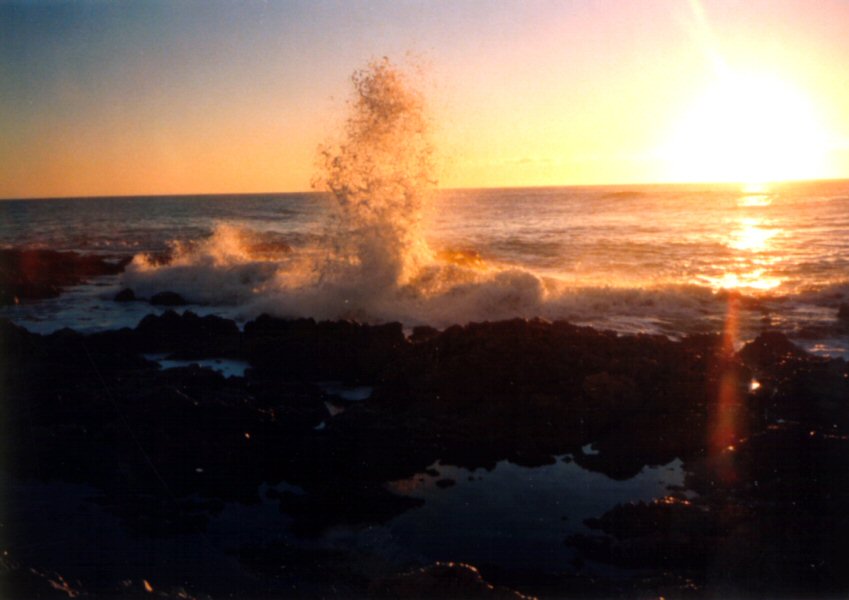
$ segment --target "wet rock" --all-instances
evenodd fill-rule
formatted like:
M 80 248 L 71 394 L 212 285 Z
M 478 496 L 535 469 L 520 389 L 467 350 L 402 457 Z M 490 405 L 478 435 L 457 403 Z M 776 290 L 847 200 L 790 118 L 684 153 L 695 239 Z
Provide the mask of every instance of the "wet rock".
M 296 499 L 286 505 L 301 529 L 317 531 L 342 519 L 359 523 L 405 510 L 409 504 L 381 500 L 381 494 L 368 494 L 348 508 L 340 508 L 332 498 L 358 497 L 359 489 L 380 489 L 386 482 L 413 476 L 439 460 L 468 468 L 492 468 L 500 459 L 531 467 L 553 463 L 555 455 L 574 454 L 582 465 L 619 478 L 639 471 L 644 464 L 659 464 L 695 451 L 700 439 L 685 433 L 704 422 L 692 415 L 704 391 L 702 347 L 693 342 L 686 348 L 657 337 L 622 338 L 564 324 L 518 321 L 452 328 L 425 342 L 410 344 L 398 325 L 371 327 L 357 324 L 261 319 L 249 324 L 243 337 L 231 320 L 170 312 L 147 316 L 136 329 L 87 336 L 66 332 L 49 337 L 50 357 L 44 365 L 51 377 L 33 376 L 26 381 L 43 382 L 46 390 L 76 389 L 73 402 L 51 403 L 50 424 L 75 426 L 61 435 L 79 438 L 80 465 L 94 448 L 87 444 L 83 428 L 92 431 L 90 418 L 109 421 L 117 416 L 89 363 L 97 365 L 116 401 L 139 421 L 145 446 L 154 449 L 167 480 L 179 480 L 178 490 L 201 490 L 218 495 L 255 494 L 250 482 L 270 477 L 268 470 L 302 487 L 318 500 L 307 511 Z M 249 355 L 254 365 L 243 381 L 229 381 L 209 370 L 193 367 L 160 372 L 136 352 L 169 352 L 189 358 L 210 355 Z M 324 395 L 308 379 L 382 379 L 369 401 L 349 405 L 346 411 L 329 421 Z M 582 457 L 580 447 L 594 441 L 598 454 Z M 321 421 L 328 421 L 320 436 L 311 430 Z M 327 489 L 327 473 L 334 473 L 334 489 Z M 102 460 L 103 471 L 118 467 Z
M 633 380 L 623 376 L 613 376 L 606 372 L 590 374 L 584 378 L 582 385 L 582 394 L 588 405 L 599 411 L 605 411 L 613 409 L 636 410 L 642 405 L 642 399 Z
M 329 548 L 306 548 L 296 545 L 279 542 L 263 546 L 251 546 L 240 549 L 238 553 L 239 561 L 254 573 L 291 580 L 289 596 L 306 597 L 328 597 L 330 591 L 334 597 L 363 598 L 367 592 L 369 580 L 367 576 L 376 563 L 380 566 L 380 560 L 375 556 Z M 319 588 L 311 594 L 307 590 L 312 588 Z
M 113 259 L 91 255 L 84 255 L 74 252 L 64 252 L 42 249 L 0 249 L 0 305 L 14 304 L 21 301 L 57 297 L 65 288 L 83 283 L 96 276 L 114 275 L 123 271 L 131 258 Z
M 598 434 L 593 443 L 593 453 L 584 453 L 582 449 L 573 454 L 573 461 L 584 469 L 600 472 L 615 480 L 627 480 L 639 474 L 645 466 L 656 466 L 667 464 L 676 458 L 697 455 L 706 445 L 706 422 L 705 415 L 698 411 L 683 410 L 671 413 L 638 412 L 622 418 L 615 422 L 609 418 L 607 428 Z
M 507 588 L 494 586 L 486 582 L 475 567 L 463 563 L 439 562 L 432 565 L 376 581 L 369 587 L 369 596 L 375 598 L 476 598 L 511 599 L 516 600 L 528 597 Z
M 734 451 L 708 457 L 690 468 L 687 480 L 689 488 L 706 495 L 717 491 L 716 473 L 723 467 L 729 469 L 737 480 L 735 487 L 743 487 L 748 497 L 793 510 L 797 517 L 804 512 L 830 519 L 839 505 L 849 501 L 849 479 L 845 475 L 849 470 L 849 441 L 844 430 L 836 430 L 830 427 L 821 430 L 811 429 L 795 424 L 774 425 L 753 435 L 736 446 Z M 847 518 L 841 518 L 848 524 Z
M 172 352 L 177 359 L 194 359 L 208 357 L 241 357 L 241 333 L 234 321 L 211 315 L 200 317 L 189 310 L 180 315 L 170 309 L 161 315 L 146 315 L 135 329 L 136 343 L 141 350 L 147 352 Z
M 674 581 L 692 580 L 722 597 L 739 590 L 770 596 L 784 584 L 794 591 L 845 593 L 849 585 L 840 560 L 848 555 L 849 449 L 849 372 L 844 361 L 809 358 L 782 337 L 762 336 L 737 356 L 722 355 L 720 336 L 698 336 L 675 342 L 655 336 L 620 336 L 565 324 L 518 320 L 453 327 L 411 342 L 397 324 L 383 326 L 258 318 L 242 333 L 232 320 L 171 312 L 146 317 L 137 328 L 89 335 L 64 330 L 41 337 L 0 319 L 0 387 L 3 391 L 2 451 L 13 475 L 84 483 L 98 489 L 105 508 L 140 535 L 201 532 L 223 502 L 256 502 L 262 482 L 287 481 L 292 487 L 269 495 L 292 520 L 294 533 L 315 536 L 330 527 L 384 522 L 423 502 L 389 492 L 392 482 L 416 476 L 435 464 L 492 468 L 502 459 L 529 466 L 552 463 L 554 456 L 570 454 L 578 465 L 623 480 L 645 467 L 681 459 L 687 474 L 686 488 L 699 496 L 613 509 L 590 522 L 596 532 L 572 541 L 584 559 L 645 568 L 649 579 L 671 570 Z M 244 378 L 228 378 L 196 366 L 162 371 L 138 353 L 163 352 L 190 358 L 225 356 L 248 357 L 253 365 Z M 368 381 L 375 393 L 365 401 L 348 403 L 344 412 L 329 420 L 325 395 L 313 381 Z M 740 394 L 734 405 L 734 447 L 718 449 L 709 444 L 725 376 Z M 578 577 L 556 576 L 552 596 L 581 595 L 573 590 L 604 590 L 603 595 L 640 596 L 652 583 L 592 585 Z M 374 588 L 376 594 L 416 593 L 448 584 L 418 581 L 413 588 L 386 588 L 391 577 Z M 345 557 L 329 577 L 362 593 L 368 581 L 344 580 Z M 761 388 L 748 392 L 755 367 Z M 312 428 L 324 420 L 327 426 L 319 433 Z
M 55 572 L 22 565 L 20 562 L 10 557 L 8 551 L 4 551 L 0 559 L 0 590 L 6 598 L 60 599 L 75 598 L 83 593 L 79 582 L 68 580 L 60 574 Z
M 413 343 L 418 343 L 427 341 L 435 337 L 440 333 L 437 329 L 427 326 L 415 326 L 409 339 Z
M 667 568 L 704 567 L 714 547 L 719 530 L 719 522 L 716 514 L 685 499 L 668 497 L 654 502 L 620 505 L 597 519 L 587 519 L 586 524 L 589 528 L 604 532 L 610 538 L 589 538 L 579 535 L 570 539 L 570 543 L 582 548 L 588 558 L 603 558 L 604 562 L 633 567 L 658 566 Z
M 177 293 L 169 291 L 163 291 L 165 292 L 160 292 L 152 296 L 149 301 L 150 305 L 167 306 L 182 306 L 188 304 L 182 296 Z
M 603 535 L 574 535 L 566 540 L 586 558 L 619 566 L 679 572 L 691 578 L 711 597 L 763 595 L 789 597 L 834 595 L 849 588 L 849 578 L 840 564 L 849 551 L 849 519 L 842 508 L 849 499 L 849 486 L 846 478 L 849 442 L 841 432 L 808 430 L 796 424 L 771 425 L 732 446 L 687 463 L 687 488 L 698 493 L 695 497 L 672 496 L 649 503 L 621 505 L 586 524 Z
M 791 342 L 784 334 L 776 332 L 766 332 L 761 334 L 754 340 L 743 347 L 738 354 L 745 364 L 763 369 L 775 366 L 789 359 L 803 359 L 809 356 L 806 352 Z
M 256 404 L 261 407 L 267 407 L 274 411 L 275 417 L 281 428 L 288 431 L 297 430 L 311 429 L 330 418 L 331 414 L 325 403 L 325 396 L 321 389 L 315 385 L 301 382 L 285 382 L 262 380 L 253 377 L 249 380 L 247 388 L 251 393 Z
M 41 336 L 32 334 L 23 327 L 17 325 L 8 319 L 0 318 L 0 353 L 2 353 L 4 360 L 0 362 L 0 371 L 5 366 L 26 367 L 22 364 L 24 358 L 31 358 L 35 355 L 37 351 L 34 347 L 41 341 Z
M 335 380 L 372 383 L 380 381 L 407 346 L 401 323 L 370 326 L 345 321 L 333 322 L 316 322 L 311 319 L 289 320 L 276 319 L 265 315 L 245 325 L 244 334 L 246 354 L 253 365 L 266 375 L 284 378 L 318 381 L 323 380 Z
M 114 300 L 116 302 L 129 302 L 137 300 L 136 296 L 132 289 L 128 288 L 124 288 L 115 295 Z

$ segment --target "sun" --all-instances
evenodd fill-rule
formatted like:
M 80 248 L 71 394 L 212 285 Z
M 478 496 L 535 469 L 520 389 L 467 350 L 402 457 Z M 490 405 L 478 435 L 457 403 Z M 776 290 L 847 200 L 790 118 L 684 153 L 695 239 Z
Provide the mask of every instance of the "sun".
M 677 121 L 662 152 L 668 171 L 668 180 L 687 182 L 736 182 L 749 183 L 821 178 L 827 173 L 827 135 L 818 118 L 817 110 L 806 95 L 775 76 L 726 72 L 692 104 Z

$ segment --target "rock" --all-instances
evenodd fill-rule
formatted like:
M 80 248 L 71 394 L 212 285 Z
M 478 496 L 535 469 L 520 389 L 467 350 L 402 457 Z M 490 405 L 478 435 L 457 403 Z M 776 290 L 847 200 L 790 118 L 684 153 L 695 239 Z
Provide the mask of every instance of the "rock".
M 250 545 L 241 547 L 237 553 L 240 562 L 254 573 L 259 573 L 271 577 L 275 580 L 290 578 L 292 582 L 289 592 L 271 596 L 266 593 L 261 597 L 309 597 L 364 598 L 367 591 L 368 580 L 363 573 L 363 557 L 357 553 L 352 554 L 339 549 L 305 547 L 301 545 L 282 542 L 276 542 L 266 545 L 256 546 Z M 322 585 L 321 589 L 330 588 L 324 593 L 306 593 L 304 589 L 317 584 Z M 370 566 L 379 560 L 373 556 L 367 556 Z M 242 591 L 234 596 L 249 597 Z
M 182 306 L 187 304 L 186 300 L 180 295 L 174 292 L 168 291 L 158 293 L 151 297 L 149 301 L 151 305 L 168 306 Z
M 119 302 L 129 302 L 137 300 L 136 296 L 132 289 L 124 288 L 115 295 L 114 301 Z
M 13 598 L 64 599 L 77 597 L 84 594 L 78 581 L 68 581 L 60 573 L 25 566 L 10 556 L 8 551 L 4 551 L 0 561 L 0 580 L 4 597 Z
M 743 347 L 738 354 L 744 363 L 752 367 L 765 368 L 775 366 L 787 359 L 803 359 L 809 356 L 806 352 L 791 342 L 784 334 L 776 332 L 766 332 L 761 334 L 754 340 Z
M 722 356 L 720 336 L 699 336 L 676 342 L 655 336 L 619 336 L 563 323 L 518 320 L 453 327 L 413 343 L 396 323 L 377 327 L 348 322 L 326 323 L 259 318 L 241 332 L 233 320 L 170 311 L 144 318 L 137 328 L 87 335 L 65 330 L 41 337 L 0 319 L 0 389 L 5 393 L 0 426 L 5 462 L 14 477 L 77 482 L 97 488 L 103 507 L 140 535 L 200 532 L 226 501 L 257 502 L 261 482 L 286 482 L 292 486 L 269 496 L 291 520 L 294 534 L 316 535 L 332 526 L 381 523 L 423 503 L 388 484 L 427 474 L 441 488 L 452 483 L 431 465 L 493 468 L 503 459 L 532 467 L 568 454 L 577 465 L 621 480 L 679 458 L 691 494 L 613 510 L 589 524 L 597 529 L 572 540 L 584 559 L 647 568 L 648 577 L 671 571 L 701 587 L 720 575 L 728 590 L 706 590 L 707 597 L 790 594 L 845 595 L 849 580 L 841 561 L 849 552 L 849 478 L 849 375 L 845 361 L 813 359 L 778 334 L 763 335 L 735 357 Z M 381 579 L 370 588 L 375 596 L 471 596 L 497 593 L 471 567 L 443 565 Z M 733 445 L 716 450 L 709 442 L 723 374 L 733 373 L 742 392 Z M 163 352 L 185 357 L 249 357 L 253 366 L 244 378 L 227 378 L 199 366 L 162 370 L 138 353 Z M 313 381 L 368 380 L 375 393 L 329 420 L 325 394 Z M 758 395 L 746 393 L 753 374 L 740 360 L 766 365 Z M 492 582 L 537 593 L 537 589 L 497 575 L 487 565 L 484 576 Z M 602 596 L 641 597 L 650 584 L 629 595 L 611 583 Z M 268 554 L 268 568 L 279 574 L 291 551 L 284 548 L 282 559 Z M 329 587 L 344 580 L 345 556 L 339 570 L 327 575 Z M 318 577 L 331 572 L 305 562 L 303 566 Z M 581 598 L 571 582 L 565 580 L 560 590 Z M 356 578 L 363 592 L 376 575 Z M 312 428 L 323 420 L 327 426 L 319 433 Z M 293 556 L 304 548 L 293 541 Z
M 21 301 L 56 297 L 67 287 L 81 284 L 93 277 L 119 274 L 131 259 L 110 260 L 105 257 L 90 255 L 83 255 L 76 252 L 63 252 L 41 249 L 16 249 L 0 249 L 0 305 L 14 304 Z
M 527 597 L 517 592 L 504 587 L 494 586 L 486 582 L 475 567 L 464 563 L 446 562 L 437 563 L 409 572 L 378 580 L 372 583 L 369 590 L 369 597 L 402 599 L 415 598 L 482 598 L 519 600 Z
M 841 303 L 838 310 L 837 317 L 839 320 L 849 322 L 849 303 Z
M 400 323 L 369 326 L 347 321 L 317 322 L 311 319 L 285 320 L 263 315 L 245 325 L 244 339 L 247 356 L 256 369 L 265 376 L 316 381 L 324 380 L 376 382 L 390 371 L 390 366 L 401 356 L 408 345 Z
M 456 485 L 456 480 L 449 478 L 443 478 L 436 481 L 436 485 L 441 488 L 445 489 Z
M 432 339 L 439 334 L 438 330 L 429 326 L 414 326 L 411 336 L 409 338 L 412 343 L 418 343 L 427 341 Z
M 303 383 L 295 383 L 258 380 L 252 377 L 247 386 L 259 407 L 268 407 L 272 408 L 281 427 L 286 431 L 307 429 L 311 429 L 330 418 L 330 413 L 324 401 L 325 397 L 320 388 L 314 385 Z
M 572 535 L 566 539 L 566 543 L 579 549 L 586 558 L 629 568 L 702 569 L 706 567 L 714 546 L 712 542 L 719 532 L 720 523 L 717 515 L 700 507 L 695 506 L 686 500 L 669 497 L 649 503 L 640 502 L 635 504 L 618 505 L 600 518 L 586 520 L 587 527 L 594 530 L 601 530 L 606 536 Z
M 135 329 L 136 343 L 141 351 L 150 352 L 174 352 L 174 358 L 185 359 L 193 359 L 209 357 L 239 357 L 241 353 L 241 334 L 238 327 L 234 321 L 211 315 L 201 317 L 190 311 L 185 311 L 181 316 L 171 309 L 160 315 L 146 315 Z
M 633 380 L 624 376 L 612 376 L 606 372 L 602 372 L 589 375 L 583 379 L 582 392 L 588 407 L 596 411 L 608 411 L 612 409 L 633 410 L 639 409 L 643 401 Z

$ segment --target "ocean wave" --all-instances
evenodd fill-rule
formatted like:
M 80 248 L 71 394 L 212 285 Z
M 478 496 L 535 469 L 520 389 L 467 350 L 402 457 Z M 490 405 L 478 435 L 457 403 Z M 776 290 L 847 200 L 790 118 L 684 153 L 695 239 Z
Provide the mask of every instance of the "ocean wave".
M 290 246 L 285 235 L 222 222 L 210 236 L 194 243 L 173 241 L 170 262 L 164 263 L 139 254 L 124 274 L 123 284 L 148 297 L 159 291 L 175 291 L 192 303 L 235 307 L 244 319 L 267 313 L 282 317 L 312 317 L 320 319 L 351 319 L 372 323 L 399 321 L 409 327 L 422 324 L 443 327 L 458 323 L 519 317 L 569 321 L 629 332 L 645 331 L 673 335 L 722 330 L 732 307 L 743 336 L 767 327 L 791 330 L 799 326 L 786 315 L 806 312 L 795 305 L 813 301 L 829 308 L 846 298 L 846 289 L 837 283 L 828 290 L 790 298 L 774 289 L 759 292 L 746 288 L 721 290 L 724 272 L 718 265 L 716 277 L 652 280 L 641 272 L 642 280 L 625 276 L 648 261 L 634 254 L 647 253 L 662 274 L 663 256 L 654 257 L 658 247 L 633 240 L 616 259 L 604 244 L 586 244 L 582 248 L 591 265 L 606 265 L 607 271 L 559 279 L 555 269 L 496 262 L 500 243 L 508 245 L 499 254 L 561 255 L 560 240 L 513 236 L 489 238 L 487 249 L 465 243 L 429 245 L 421 221 L 435 195 L 434 156 L 423 98 L 399 70 L 384 59 L 355 74 L 351 112 L 339 142 L 321 148 L 316 187 L 327 194 L 330 214 L 323 231 Z M 533 230 L 538 236 L 545 218 L 537 216 Z M 620 217 L 621 225 L 634 228 L 633 217 Z M 624 276 L 611 278 L 611 264 Z M 604 231 L 619 221 L 607 219 Z M 628 195 L 629 203 L 644 197 Z M 697 255 L 687 246 L 687 257 Z
M 441 327 L 464 322 L 523 317 L 600 324 L 639 319 L 641 324 L 654 323 L 664 331 L 695 332 L 720 324 L 731 298 L 756 318 L 788 310 L 791 304 L 806 304 L 835 309 L 849 298 L 849 282 L 845 281 L 795 294 L 751 294 L 736 290 L 717 290 L 710 286 L 690 283 L 647 285 L 581 285 L 527 269 L 490 263 L 470 248 L 448 249 L 433 253 L 403 280 L 394 259 L 382 267 L 377 256 L 366 262 L 329 257 L 323 244 L 292 249 L 278 237 L 269 247 L 267 237 L 227 225 L 220 225 L 209 239 L 189 245 L 178 245 L 170 262 L 162 264 L 145 255 L 136 256 L 121 280 L 143 297 L 165 290 L 177 292 L 193 304 L 237 306 L 247 318 L 263 313 L 284 317 L 312 317 L 322 319 L 353 319 L 371 323 L 397 321 L 409 326 L 425 324 Z

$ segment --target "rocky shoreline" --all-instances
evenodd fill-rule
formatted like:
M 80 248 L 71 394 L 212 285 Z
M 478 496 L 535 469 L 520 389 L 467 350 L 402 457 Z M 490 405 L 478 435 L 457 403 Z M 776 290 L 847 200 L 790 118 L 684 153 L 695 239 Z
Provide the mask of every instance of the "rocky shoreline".
M 57 297 L 67 288 L 83 283 L 95 277 L 120 274 L 133 257 L 121 256 L 101 256 L 82 254 L 71 251 L 59 251 L 46 249 L 0 248 L 0 306 L 17 304 L 28 301 Z
M 232 320 L 170 311 L 144 318 L 136 328 L 84 335 L 66 329 L 42 337 L 6 321 L 0 322 L 3 404 L 3 468 L 16 480 L 82 483 L 99 490 L 94 501 L 136 536 L 200 535 L 225 503 L 258 503 L 262 484 L 288 483 L 288 489 L 266 492 L 292 520 L 292 532 L 306 541 L 337 525 L 364 526 L 388 521 L 423 501 L 389 492 L 386 483 L 414 476 L 435 463 L 490 469 L 503 460 L 530 467 L 550 464 L 565 454 L 581 467 L 623 481 L 645 468 L 681 459 L 686 476 L 685 486 L 651 502 L 621 505 L 587 522 L 592 532 L 564 538 L 579 557 L 559 573 L 521 572 L 479 565 L 389 566 L 376 572 L 356 569 L 354 557 L 283 545 L 241 548 L 239 561 L 269 583 L 267 598 L 281 584 L 281 566 L 303 596 L 479 596 L 602 597 L 832 596 L 849 592 L 849 577 L 843 567 L 849 551 L 849 374 L 846 362 L 809 356 L 779 334 L 765 333 L 735 354 L 718 334 L 673 341 L 659 336 L 624 336 L 560 322 L 518 320 L 404 332 L 400 324 L 379 325 L 261 317 L 240 328 Z M 24 541 L 6 538 L 3 576 L 8 590 L 26 597 L 68 596 L 56 578 L 38 576 L 40 565 L 16 563 L 15 547 Z M 153 353 L 184 360 L 232 358 L 250 363 L 244 377 L 228 377 L 197 365 L 164 370 L 146 357 Z M 115 571 L 94 582 L 62 579 L 72 592 L 121 597 L 145 589 L 122 587 L 123 575 Z M 374 388 L 367 401 L 349 402 L 316 385 L 325 380 Z M 188 590 L 157 589 L 164 596 L 218 597 L 203 581 L 192 581 Z M 631 575 L 606 578 L 583 568 L 586 561 L 625 569 Z M 331 418 L 329 400 L 345 409 Z

